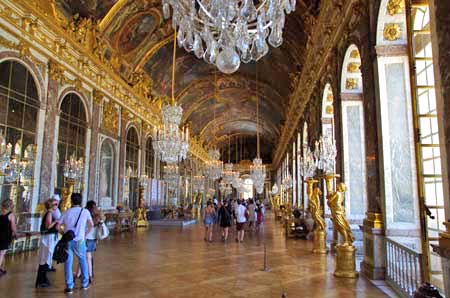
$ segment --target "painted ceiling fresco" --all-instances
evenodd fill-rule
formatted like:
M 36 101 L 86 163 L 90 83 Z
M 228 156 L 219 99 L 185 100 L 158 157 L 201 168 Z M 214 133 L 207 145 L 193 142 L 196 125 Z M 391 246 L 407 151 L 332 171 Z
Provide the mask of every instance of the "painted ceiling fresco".
M 190 124 L 192 133 L 200 138 L 206 145 L 228 146 L 222 140 L 229 135 L 242 136 L 249 140 L 245 145 L 250 153 L 256 146 L 256 93 L 260 99 L 261 131 L 261 148 L 265 159 L 270 161 L 270 155 L 280 135 L 280 128 L 284 123 L 290 95 L 293 90 L 293 77 L 301 72 L 308 39 L 307 19 L 317 15 L 320 8 L 320 0 L 297 0 L 297 11 L 287 17 L 283 35 L 284 41 L 283 45 L 277 49 L 271 48 L 269 54 L 257 63 L 241 64 L 239 71 L 231 75 L 217 74 L 215 68 L 181 48 L 177 49 L 175 94 L 178 102 L 182 105 L 184 112 L 183 122 Z M 120 55 L 121 60 L 120 75 L 125 79 L 136 71 L 144 70 L 153 82 L 153 94 L 157 96 L 170 95 L 173 46 L 173 32 L 170 22 L 163 20 L 161 0 L 55 0 L 68 17 L 78 14 L 83 17 L 89 17 L 100 22 L 101 33 L 105 42 Z

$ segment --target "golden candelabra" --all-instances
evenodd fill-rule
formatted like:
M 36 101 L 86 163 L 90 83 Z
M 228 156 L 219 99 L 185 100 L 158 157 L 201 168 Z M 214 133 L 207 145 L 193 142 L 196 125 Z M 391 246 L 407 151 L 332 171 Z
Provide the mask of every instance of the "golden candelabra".
M 74 191 L 74 187 L 76 182 L 76 180 L 67 178 L 66 181 L 65 186 L 62 190 L 62 195 L 61 193 L 62 199 L 61 208 L 61 212 L 63 212 L 71 208 L 71 196 Z
M 325 222 L 322 216 L 322 210 L 320 202 L 320 198 L 322 194 L 322 192 L 318 186 L 314 187 L 319 181 L 309 177 L 306 181 L 307 187 L 307 194 L 309 198 L 309 210 L 314 221 L 315 229 L 313 235 L 313 242 L 314 246 L 312 252 L 318 254 L 327 254 L 326 237 Z
M 353 245 L 354 237 L 345 214 L 344 201 L 344 194 L 347 189 L 345 183 L 339 183 L 337 186 L 336 191 L 333 190 L 333 179 L 339 176 L 332 174 L 328 174 L 325 178 L 327 190 L 327 203 L 331 211 L 331 214 L 334 227 L 338 233 L 342 235 L 342 242 L 336 246 L 336 268 L 334 274 L 336 277 L 351 278 L 358 278 L 358 273 L 355 268 L 355 253 L 356 249 Z

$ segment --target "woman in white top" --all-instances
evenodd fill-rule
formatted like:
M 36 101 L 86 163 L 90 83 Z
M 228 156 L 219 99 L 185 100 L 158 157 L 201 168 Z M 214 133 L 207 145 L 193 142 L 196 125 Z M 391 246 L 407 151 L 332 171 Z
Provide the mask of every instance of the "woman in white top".
M 246 213 L 248 212 L 244 205 L 243 206 L 243 201 L 238 200 L 238 205 L 235 211 L 236 213 L 236 222 L 237 222 L 236 226 L 237 232 L 237 236 L 236 241 L 239 243 L 243 241 L 244 235 L 244 229 L 248 214 Z

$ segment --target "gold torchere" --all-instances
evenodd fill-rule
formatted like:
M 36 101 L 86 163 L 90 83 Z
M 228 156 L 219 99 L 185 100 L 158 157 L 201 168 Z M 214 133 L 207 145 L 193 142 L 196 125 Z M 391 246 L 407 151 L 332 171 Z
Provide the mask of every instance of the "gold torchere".
M 336 277 L 351 278 L 358 278 L 358 273 L 356 270 L 355 253 L 356 249 L 353 245 L 354 237 L 347 219 L 345 215 L 344 200 L 344 194 L 347 189 L 345 183 L 338 183 L 336 191 L 328 192 L 327 198 L 327 202 L 331 212 L 334 227 L 342 237 L 342 243 L 336 245 L 336 268 L 334 274 Z M 328 190 L 329 181 L 333 179 L 335 175 L 327 175 L 326 179 L 327 181 L 327 188 Z
M 320 204 L 320 198 L 322 193 L 319 187 L 315 187 L 313 186 L 319 182 L 311 177 L 306 180 L 307 188 L 307 192 L 309 199 L 309 210 L 312 216 L 315 225 L 315 229 L 313 235 L 313 242 L 314 246 L 312 252 L 318 254 L 327 254 L 326 239 L 325 222 L 322 216 L 322 210 Z
M 136 210 L 137 224 L 138 227 L 148 227 L 149 224 L 147 218 L 147 209 L 145 208 L 144 199 L 144 189 L 145 189 L 143 185 L 140 185 L 139 188 L 139 200 L 138 209 Z
M 76 181 L 72 179 L 68 179 L 67 177 L 66 181 L 66 185 L 62 190 L 62 195 L 61 193 L 62 199 L 61 208 L 61 212 L 63 212 L 71 208 L 71 196 L 74 190 L 75 183 Z

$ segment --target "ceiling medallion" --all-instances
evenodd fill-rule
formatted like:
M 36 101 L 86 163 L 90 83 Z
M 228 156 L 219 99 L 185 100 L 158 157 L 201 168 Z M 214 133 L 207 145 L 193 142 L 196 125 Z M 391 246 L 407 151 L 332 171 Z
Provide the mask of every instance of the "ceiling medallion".
M 194 52 L 197 58 L 202 59 L 211 64 L 215 64 L 220 71 L 228 74 L 233 73 L 239 69 L 241 61 L 247 63 L 253 60 L 257 61 L 267 54 L 269 50 L 268 43 L 275 48 L 281 46 L 283 39 L 282 35 L 285 23 L 285 16 L 295 10 L 296 0 L 170 0 L 163 0 L 163 12 L 166 19 L 170 18 L 172 8 L 172 25 L 178 32 L 178 45 L 185 48 L 186 52 Z

